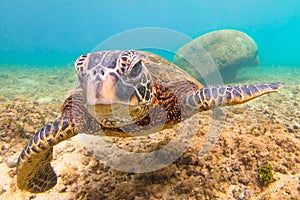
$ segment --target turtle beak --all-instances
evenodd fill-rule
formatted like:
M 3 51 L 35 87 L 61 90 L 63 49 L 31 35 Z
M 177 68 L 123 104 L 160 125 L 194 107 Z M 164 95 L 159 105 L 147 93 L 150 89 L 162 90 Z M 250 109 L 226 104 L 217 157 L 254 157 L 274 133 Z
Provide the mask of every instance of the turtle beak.
M 119 79 L 118 77 L 113 74 L 107 74 L 107 76 L 105 77 L 96 76 L 96 80 L 90 80 L 86 82 L 86 88 L 85 92 L 86 98 L 86 103 L 89 105 L 105 104 L 103 105 L 111 104 L 118 104 L 131 105 L 133 106 L 138 104 L 138 101 L 133 88 L 123 84 Z
M 86 102 L 88 105 L 105 104 L 113 104 L 115 99 L 116 99 L 114 90 L 115 80 L 113 76 L 108 75 L 104 80 L 101 80 L 100 78 L 93 80 L 91 80 L 87 81 L 86 86 Z

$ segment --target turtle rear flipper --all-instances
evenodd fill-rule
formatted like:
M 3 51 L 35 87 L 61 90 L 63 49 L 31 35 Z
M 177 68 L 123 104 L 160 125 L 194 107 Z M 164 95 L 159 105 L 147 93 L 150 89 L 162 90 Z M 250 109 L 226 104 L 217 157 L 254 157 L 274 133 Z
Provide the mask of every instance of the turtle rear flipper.
M 76 135 L 78 131 L 74 124 L 66 117 L 61 117 L 52 123 L 47 125 L 35 133 L 23 150 L 20 156 L 18 161 L 17 174 L 17 184 L 20 189 L 24 189 L 31 192 L 35 193 L 42 192 L 46 191 L 52 188 L 56 184 L 57 180 L 57 176 L 52 168 L 50 163 L 52 159 L 53 146 L 67 139 Z

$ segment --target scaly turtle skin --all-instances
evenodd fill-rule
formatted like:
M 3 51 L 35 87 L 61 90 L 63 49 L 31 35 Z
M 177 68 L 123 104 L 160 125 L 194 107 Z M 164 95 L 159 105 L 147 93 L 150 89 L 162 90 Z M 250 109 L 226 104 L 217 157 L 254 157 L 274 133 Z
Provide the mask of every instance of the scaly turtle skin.
M 277 83 L 253 85 L 219 86 L 204 87 L 178 67 L 164 59 L 154 54 L 141 51 L 113 51 L 96 52 L 80 56 L 76 61 L 75 66 L 80 84 L 70 92 L 61 109 L 61 116 L 52 123 L 46 125 L 34 134 L 19 156 L 17 171 L 17 183 L 19 188 L 35 193 L 47 191 L 57 183 L 57 176 L 50 164 L 52 158 L 53 146 L 81 132 L 92 134 L 102 134 L 116 136 L 128 136 L 145 134 L 160 130 L 156 127 L 167 129 L 199 112 L 222 106 L 229 106 L 243 103 L 267 93 L 275 92 L 284 85 Z

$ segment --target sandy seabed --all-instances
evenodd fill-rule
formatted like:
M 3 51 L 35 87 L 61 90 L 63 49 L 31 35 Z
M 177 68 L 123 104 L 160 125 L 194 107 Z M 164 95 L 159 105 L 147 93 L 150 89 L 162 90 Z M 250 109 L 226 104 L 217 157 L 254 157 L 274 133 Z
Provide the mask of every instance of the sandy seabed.
M 299 199 L 300 191 L 300 67 L 271 67 L 243 68 L 238 73 L 235 83 L 252 83 L 285 82 L 285 87 L 277 94 L 266 95 L 248 103 L 223 109 L 226 116 L 220 136 L 216 143 L 210 151 L 203 155 L 198 155 L 203 146 L 205 136 L 209 129 L 211 112 L 202 113 L 193 119 L 189 127 L 182 127 L 188 131 L 192 127 L 197 126 L 201 127 L 194 136 L 189 148 L 180 158 L 166 167 L 156 171 L 145 173 L 129 173 L 118 171 L 107 166 L 94 157 L 82 144 L 78 136 L 63 142 L 55 147 L 52 165 L 58 175 L 58 183 L 53 189 L 41 194 L 32 194 L 18 189 L 16 185 L 16 164 L 18 156 L 30 137 L 46 123 L 50 122 L 59 115 L 59 108 L 68 91 L 73 88 L 76 83 L 76 76 L 72 66 L 41 69 L 27 66 L 2 66 L 0 68 L 0 102 L 0 199 L 170 199 L 295 199 Z M 114 142 L 120 147 L 129 151 L 151 151 L 159 147 L 164 139 L 171 140 L 176 132 L 170 130 L 161 135 L 156 134 L 156 138 L 150 137 L 141 137 L 142 142 L 135 138 L 115 138 Z M 258 177 L 258 168 L 266 163 L 272 165 L 275 181 L 267 186 L 263 186 Z

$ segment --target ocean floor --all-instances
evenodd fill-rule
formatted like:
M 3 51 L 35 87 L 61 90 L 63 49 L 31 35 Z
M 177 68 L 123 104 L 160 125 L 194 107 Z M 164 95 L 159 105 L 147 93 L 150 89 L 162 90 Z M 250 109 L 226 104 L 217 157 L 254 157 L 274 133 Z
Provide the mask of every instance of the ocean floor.
M 182 126 L 183 130 L 189 131 L 193 127 L 200 126 L 186 152 L 178 159 L 166 167 L 156 171 L 145 173 L 128 173 L 116 170 L 107 166 L 94 157 L 89 150 L 84 147 L 79 136 L 63 142 L 54 148 L 54 157 L 52 164 L 58 176 L 58 184 L 51 190 L 41 194 L 32 194 L 18 189 L 16 185 L 16 165 L 19 154 L 32 135 L 45 124 L 59 116 L 59 107 L 68 93 L 77 83 L 76 75 L 72 65 L 65 67 L 40 68 L 27 66 L 16 66 L 0 65 L 0 148 L 0 199 L 148 199 L 275 199 L 299 199 L 300 191 L 300 67 L 287 67 L 281 66 L 249 68 L 244 68 L 239 71 L 235 83 L 251 83 L 284 82 L 286 86 L 277 94 L 267 95 L 242 105 L 222 109 L 226 116 L 222 130 L 215 143 L 207 153 L 199 155 L 205 143 L 206 134 L 209 130 L 211 112 L 202 113 L 194 117 L 188 126 Z M 149 151 L 157 149 L 159 145 L 167 143 L 177 134 L 176 130 L 169 130 L 161 134 L 157 134 L 153 137 L 127 138 L 114 138 L 114 143 L 121 148 L 134 152 Z M 259 178 L 259 168 L 265 164 L 272 165 L 275 181 L 264 187 Z M 106 152 L 110 154 L 109 147 Z

